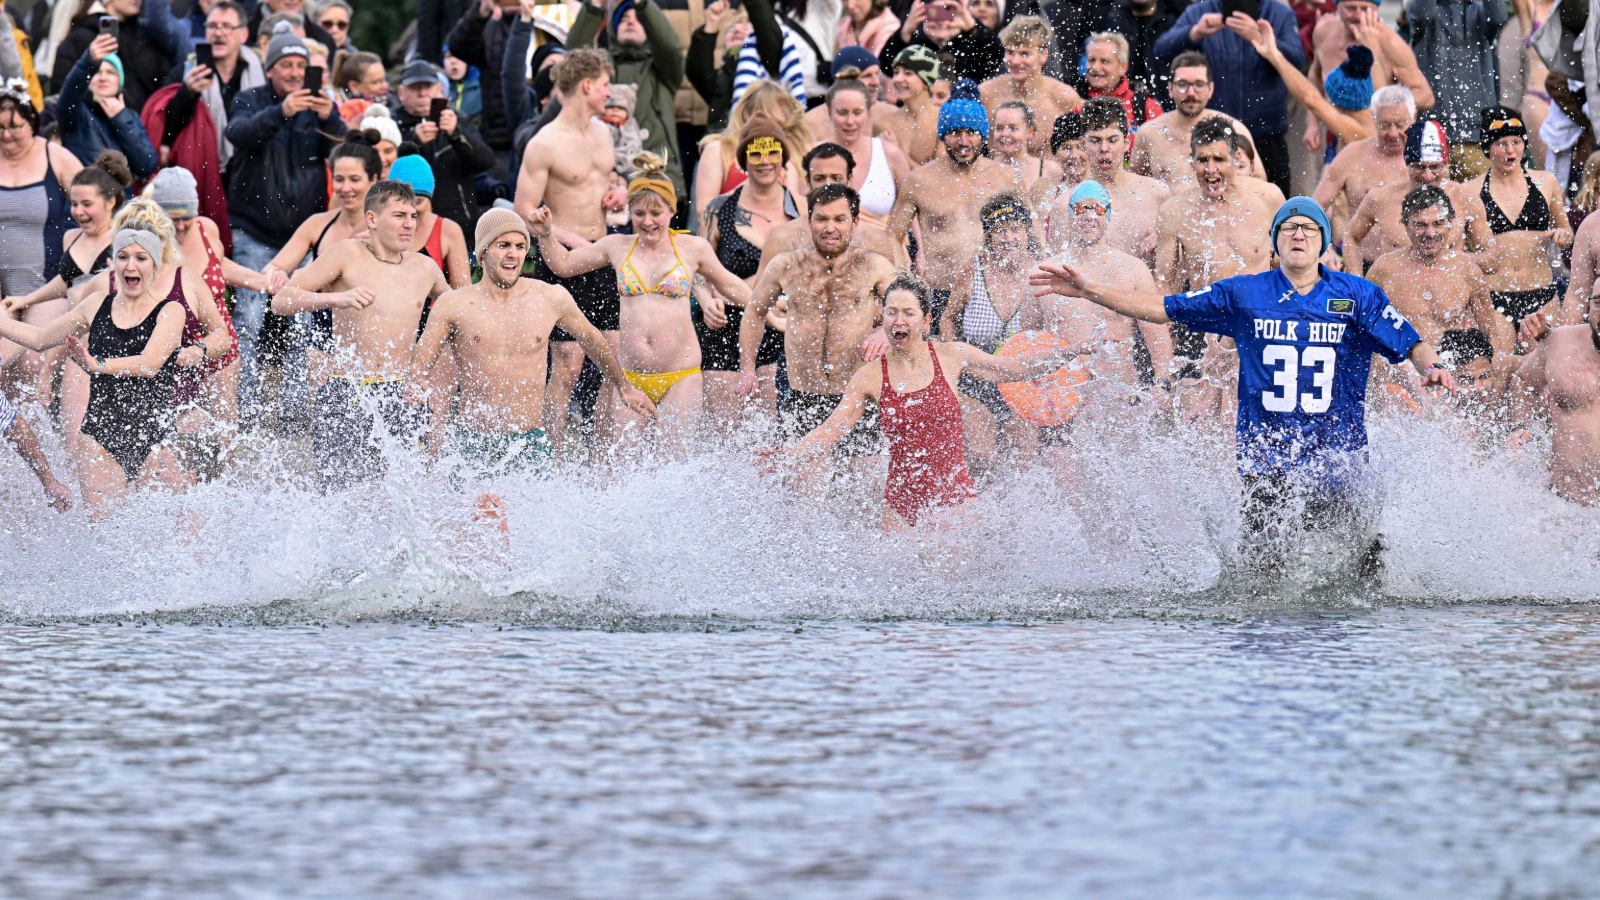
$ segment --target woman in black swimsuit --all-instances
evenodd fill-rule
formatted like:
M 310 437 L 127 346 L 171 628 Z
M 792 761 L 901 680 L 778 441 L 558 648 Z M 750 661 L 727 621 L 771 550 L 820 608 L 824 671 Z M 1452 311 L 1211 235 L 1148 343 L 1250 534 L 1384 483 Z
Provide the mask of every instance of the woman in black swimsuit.
M 0 335 L 39 352 L 65 343 L 77 364 L 91 375 L 88 409 L 74 456 L 80 485 L 94 518 L 103 518 L 133 483 L 161 482 L 176 490 L 187 482 L 171 450 L 163 445 L 173 428 L 172 392 L 177 365 L 174 358 L 182 338 L 185 316 L 182 304 L 170 296 L 158 296 L 153 289 L 159 269 L 177 262 L 159 234 L 131 228 L 117 232 L 113 240 L 113 265 L 117 290 L 109 294 L 94 293 L 65 315 L 39 328 L 0 317 Z
M 1550 312 L 1549 306 L 1558 299 L 1551 268 L 1550 243 L 1564 249 L 1571 246 L 1573 233 L 1569 225 L 1557 182 L 1549 172 L 1527 170 L 1522 163 L 1528 132 L 1517 111 L 1501 106 L 1482 110 L 1482 141 L 1492 165 L 1476 186 L 1486 211 L 1486 221 L 1496 241 L 1498 268 L 1487 276 L 1494 306 L 1523 332 L 1522 321 L 1527 320 L 1529 329 L 1537 330 L 1540 312 Z M 1521 339 L 1524 345 L 1531 340 L 1531 333 Z
M 783 183 L 786 163 L 790 158 L 788 137 L 778 124 L 761 113 L 748 119 L 735 148 L 735 160 L 748 174 L 748 181 L 709 204 L 705 220 L 706 234 L 724 268 L 753 286 L 766 237 L 773 227 L 799 217 L 798 206 Z M 741 402 L 737 393 L 739 362 L 738 337 L 743 309 L 727 303 L 719 317 L 717 309 L 706 309 L 696 322 L 702 357 L 701 365 L 705 389 L 707 422 L 715 428 L 727 430 L 738 424 Z M 783 350 L 783 335 L 768 326 L 758 351 L 757 364 L 762 409 L 770 411 L 776 407 L 775 375 Z M 716 324 L 725 316 L 726 324 Z

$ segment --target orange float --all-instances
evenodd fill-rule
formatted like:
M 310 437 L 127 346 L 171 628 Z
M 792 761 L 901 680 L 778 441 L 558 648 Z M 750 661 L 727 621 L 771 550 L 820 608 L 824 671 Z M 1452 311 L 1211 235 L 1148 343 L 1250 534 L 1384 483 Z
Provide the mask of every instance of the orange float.
M 1074 363 L 1029 381 L 1004 383 L 998 385 L 1001 396 L 1016 414 L 1028 422 L 1043 426 L 1057 426 L 1067 424 L 1077 413 L 1085 401 L 1077 389 L 1089 381 L 1089 372 Z M 1011 337 L 995 354 L 1001 357 L 1016 357 L 1054 349 L 1070 349 L 1070 344 L 1051 332 L 1027 331 Z

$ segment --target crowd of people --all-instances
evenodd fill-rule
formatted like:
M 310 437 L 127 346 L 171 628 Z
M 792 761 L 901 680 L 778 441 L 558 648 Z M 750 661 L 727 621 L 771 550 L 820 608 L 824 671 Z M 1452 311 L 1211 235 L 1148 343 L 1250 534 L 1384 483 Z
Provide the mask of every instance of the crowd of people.
M 1215 1 L 853 0 L 423 4 L 413 40 L 384 55 L 358 50 L 348 0 L 62 0 L 0 33 L 0 427 L 63 509 L 80 496 L 97 519 L 137 489 L 182 490 L 227 468 L 231 449 L 246 434 L 263 441 L 310 440 L 311 472 L 323 492 L 379 478 L 395 452 L 416 452 L 455 467 L 453 478 L 549 473 L 563 466 L 681 455 L 759 433 L 761 464 L 807 483 L 887 457 L 886 528 L 957 515 L 994 472 L 1037 461 L 1068 468 L 1096 427 L 1165 428 L 1178 435 L 1235 427 L 1247 523 L 1264 531 L 1269 512 L 1338 518 L 1359 479 L 1369 406 L 1398 414 L 1469 417 L 1485 441 L 1550 433 L 1552 487 L 1563 499 L 1600 504 L 1600 217 L 1586 216 L 1600 192 L 1580 83 L 1550 62 L 1547 86 L 1483 65 L 1503 30 L 1543 24 L 1548 3 L 1411 0 L 1391 27 L 1370 0 L 1261 0 L 1256 18 Z M 1309 196 L 1294 196 L 1290 111 L 1304 111 L 1309 164 L 1320 173 Z M 67 471 L 43 451 L 36 428 L 59 430 Z

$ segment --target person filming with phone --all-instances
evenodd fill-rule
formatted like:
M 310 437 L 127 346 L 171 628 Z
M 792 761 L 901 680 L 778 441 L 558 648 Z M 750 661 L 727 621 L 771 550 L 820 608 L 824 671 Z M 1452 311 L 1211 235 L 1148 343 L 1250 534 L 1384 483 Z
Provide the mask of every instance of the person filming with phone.
M 1255 141 L 1257 153 L 1268 179 L 1287 196 L 1292 195 L 1288 143 L 1288 90 L 1278 73 L 1259 56 L 1252 43 L 1258 35 L 1258 19 L 1270 23 L 1283 58 L 1295 69 L 1303 69 L 1307 59 L 1293 10 L 1278 0 L 1199 0 L 1188 7 L 1173 27 L 1155 41 L 1154 52 L 1165 65 L 1184 51 L 1201 50 L 1211 68 L 1214 86 L 1210 107 L 1244 123 Z
M 448 105 L 441 72 L 427 61 L 414 60 L 403 69 L 398 94 L 401 109 L 394 115 L 403 137 L 418 144 L 421 156 L 431 165 L 436 184 L 432 200 L 434 213 L 456 223 L 468 234 L 474 228 L 479 210 L 473 183 L 475 175 L 491 168 L 495 161 L 493 151 L 476 129 Z
M 896 56 L 909 45 L 926 46 L 936 53 L 949 53 L 956 64 L 940 73 L 953 82 L 965 77 L 979 83 L 1001 76 L 1006 70 L 1005 49 L 996 32 L 974 19 L 965 4 L 956 0 L 914 0 L 900 30 L 890 37 L 879 56 L 883 71 L 892 71 Z
M 194 120 L 196 109 L 203 104 L 207 111 L 217 141 L 218 171 L 226 170 L 234 149 L 225 135 L 232 103 L 239 92 L 265 86 L 266 78 L 260 55 L 246 45 L 249 31 L 244 7 L 232 0 L 217 0 L 205 17 L 205 39 L 188 58 L 179 61 L 169 76 L 169 81 L 180 85 L 167 104 L 163 132 L 151 138 L 158 139 L 164 165 L 169 161 L 170 149 Z
M 57 49 L 51 73 L 51 82 L 58 90 L 65 85 L 70 71 L 99 36 L 108 35 L 117 41 L 116 51 L 123 68 L 123 101 L 138 116 L 152 93 L 162 86 L 174 62 L 188 53 L 192 43 L 187 24 L 172 17 L 170 3 L 145 2 L 141 0 L 104 0 L 103 4 L 83 4 L 82 8 L 91 10 L 73 20 L 71 31 L 62 39 Z
M 126 157 L 132 174 L 138 178 L 149 177 L 157 167 L 157 155 L 138 115 L 127 107 L 123 93 L 124 69 L 117 53 L 118 39 L 107 33 L 96 38 L 71 70 L 59 93 L 58 114 L 62 144 L 85 164 L 92 163 L 106 150 L 118 151 Z

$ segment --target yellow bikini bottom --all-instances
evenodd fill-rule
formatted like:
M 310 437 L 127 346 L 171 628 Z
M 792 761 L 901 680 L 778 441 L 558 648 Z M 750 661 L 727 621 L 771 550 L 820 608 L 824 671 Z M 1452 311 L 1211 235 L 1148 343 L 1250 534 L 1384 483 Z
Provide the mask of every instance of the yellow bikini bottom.
M 684 378 L 701 372 L 701 366 L 668 373 L 640 373 L 624 371 L 625 376 L 629 383 L 644 393 L 653 403 L 660 404 L 674 384 Z

